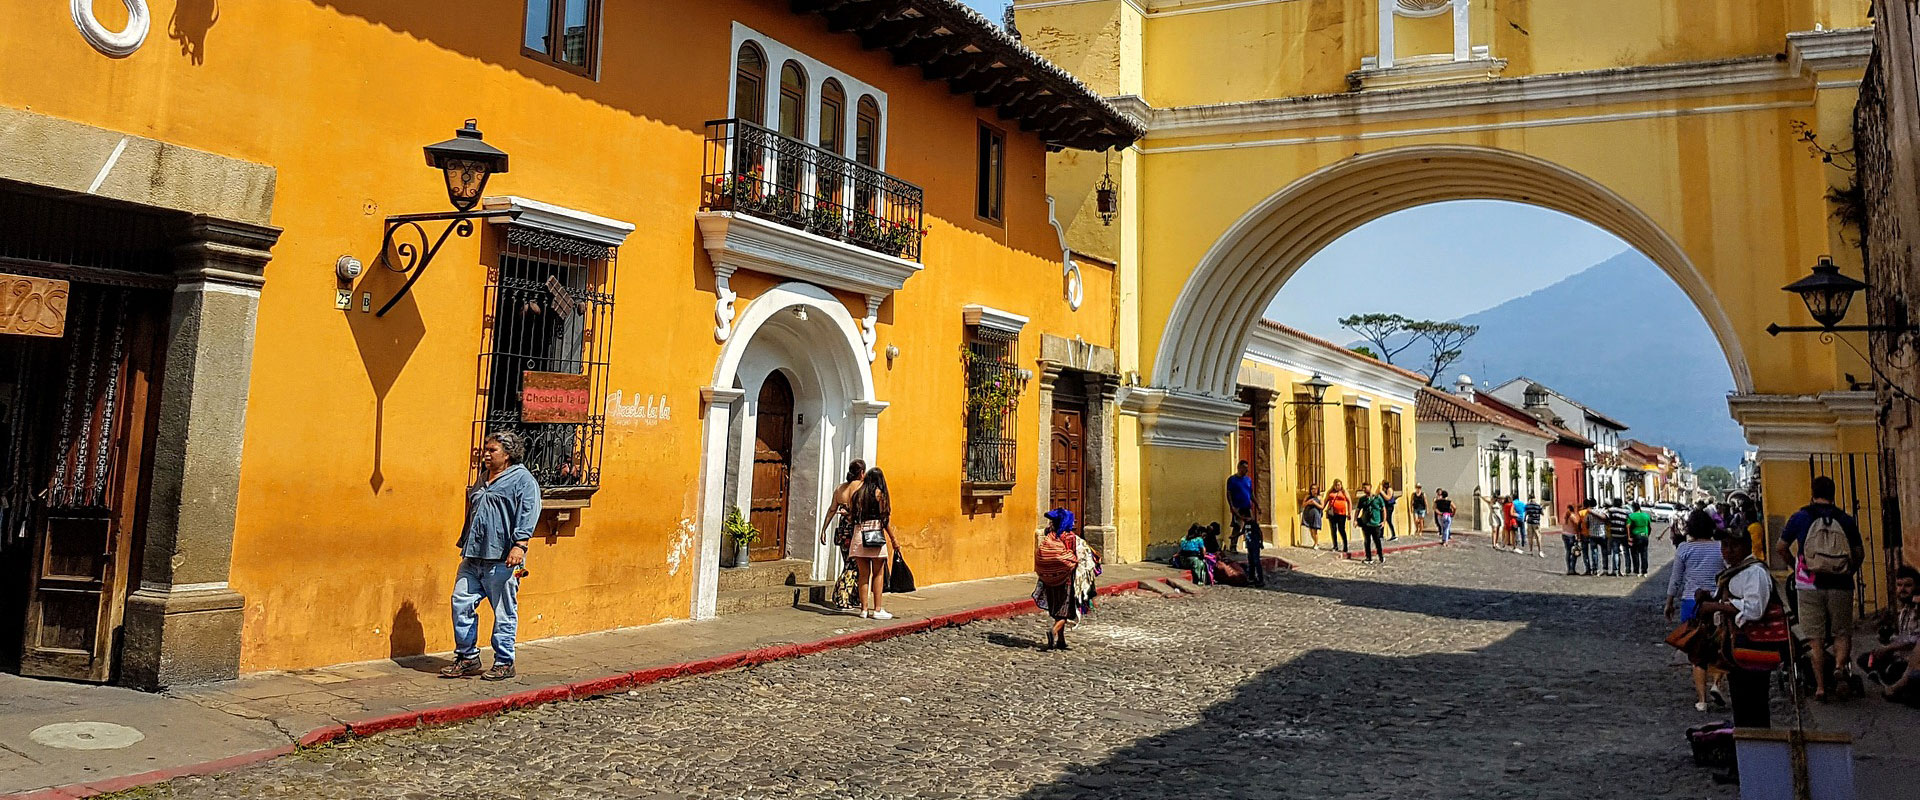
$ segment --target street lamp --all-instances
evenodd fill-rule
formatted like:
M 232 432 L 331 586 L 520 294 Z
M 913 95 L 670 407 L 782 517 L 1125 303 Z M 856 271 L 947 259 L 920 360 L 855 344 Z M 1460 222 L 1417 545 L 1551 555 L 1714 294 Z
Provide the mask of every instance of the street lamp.
M 490 175 L 508 172 L 509 157 L 507 153 L 485 143 L 475 119 L 467 119 L 453 139 L 426 146 L 423 151 L 427 165 L 442 171 L 452 212 L 432 212 L 391 216 L 387 218 L 378 262 L 387 269 L 407 276 L 404 283 L 375 315 L 381 318 L 407 295 L 450 236 L 471 237 L 474 220 L 501 217 L 516 217 L 519 212 L 514 210 L 474 210 L 483 198 Z M 436 237 L 430 236 L 421 222 L 446 222 Z M 395 241 L 404 230 L 410 241 Z
M 1503 433 L 1494 440 L 1494 445 L 1492 449 L 1496 452 L 1504 453 L 1510 451 L 1513 440 L 1507 434 Z
M 1912 325 L 1840 325 L 1849 310 L 1854 295 L 1868 288 L 1868 284 L 1841 273 L 1830 257 L 1823 255 L 1812 269 L 1812 274 L 1784 287 L 1783 291 L 1799 294 L 1818 326 L 1783 326 L 1776 323 L 1768 326 L 1767 332 L 1774 337 L 1783 332 L 1812 332 L 1824 334 L 1839 332 L 1866 332 L 1909 333 L 1920 329 Z
M 1097 211 L 1104 226 L 1111 226 L 1112 222 L 1119 212 L 1117 195 L 1118 190 L 1111 174 L 1111 150 L 1106 154 L 1106 173 L 1096 187 L 1096 195 Z
M 485 143 L 476 119 L 467 119 L 453 139 L 426 146 L 424 151 L 427 164 L 444 172 L 450 202 L 458 212 L 470 211 L 481 199 L 486 183 L 492 174 L 508 172 L 509 157 L 507 153 Z

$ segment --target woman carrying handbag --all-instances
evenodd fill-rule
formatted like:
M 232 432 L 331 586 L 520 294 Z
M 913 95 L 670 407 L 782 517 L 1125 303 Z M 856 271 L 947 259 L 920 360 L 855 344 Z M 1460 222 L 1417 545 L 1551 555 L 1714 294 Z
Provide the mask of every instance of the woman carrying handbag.
M 1696 615 L 1714 614 L 1720 631 L 1722 663 L 1727 672 L 1735 727 L 1765 728 L 1770 726 L 1769 677 L 1786 659 L 1790 636 L 1788 619 L 1765 564 L 1752 556 L 1752 540 L 1745 536 L 1728 536 L 1721 543 L 1723 558 L 1731 565 L 1716 577 L 1717 593 L 1713 599 L 1706 599 L 1704 590 L 1696 607 Z
M 851 504 L 855 529 L 847 552 L 857 566 L 862 617 L 883 620 L 893 619 L 893 615 L 884 610 L 882 597 L 884 592 L 888 560 L 894 547 L 894 537 L 890 519 L 890 500 L 884 475 L 878 467 L 868 470 Z

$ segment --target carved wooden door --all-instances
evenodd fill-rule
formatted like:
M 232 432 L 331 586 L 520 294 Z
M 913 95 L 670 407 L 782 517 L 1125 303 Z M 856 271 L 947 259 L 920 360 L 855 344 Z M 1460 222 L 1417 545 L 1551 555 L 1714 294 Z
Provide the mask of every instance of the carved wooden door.
M 1078 408 L 1056 406 L 1053 412 L 1050 489 L 1049 508 L 1065 508 L 1073 513 L 1078 525 L 1084 525 L 1084 501 L 1083 494 L 1085 485 L 1084 456 L 1084 413 Z
M 756 408 L 756 432 L 750 521 L 760 532 L 760 538 L 748 549 L 751 561 L 779 560 L 786 557 L 786 543 L 793 434 L 793 395 L 789 382 L 781 372 L 771 373 L 762 388 Z

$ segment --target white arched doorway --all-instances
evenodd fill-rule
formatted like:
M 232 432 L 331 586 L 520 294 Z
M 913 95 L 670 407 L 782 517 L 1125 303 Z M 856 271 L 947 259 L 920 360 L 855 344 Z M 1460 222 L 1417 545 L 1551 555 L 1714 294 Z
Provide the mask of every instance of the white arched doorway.
M 1183 421 L 1190 431 L 1225 434 L 1232 419 L 1200 420 L 1219 398 L 1230 398 L 1248 337 L 1268 303 L 1313 254 L 1363 224 L 1396 211 L 1447 200 L 1501 200 L 1545 207 L 1589 222 L 1617 236 L 1652 260 L 1681 288 L 1699 310 L 1726 356 L 1738 393 L 1755 391 L 1744 347 L 1728 315 L 1704 275 L 1670 234 L 1619 194 L 1589 178 L 1557 164 L 1512 151 L 1479 146 L 1431 145 L 1399 148 L 1350 157 L 1301 178 L 1248 211 L 1216 241 L 1187 280 L 1164 328 L 1153 366 L 1151 385 L 1171 396 L 1164 408 L 1192 407 Z
M 786 445 L 785 534 L 775 557 L 810 561 L 813 580 L 829 580 L 837 566 L 837 551 L 817 540 L 830 493 L 851 459 L 873 460 L 878 415 L 887 405 L 876 401 L 859 325 L 838 299 L 818 286 L 795 282 L 778 285 L 750 302 L 740 316 L 717 361 L 711 385 L 702 389 L 705 411 L 701 481 L 701 514 L 694 561 L 692 617 L 713 617 L 722 555 L 724 520 L 732 507 L 746 515 L 754 503 L 756 444 L 764 429 L 758 417 L 764 397 L 791 395 Z M 781 385 L 779 391 L 767 392 L 770 383 Z

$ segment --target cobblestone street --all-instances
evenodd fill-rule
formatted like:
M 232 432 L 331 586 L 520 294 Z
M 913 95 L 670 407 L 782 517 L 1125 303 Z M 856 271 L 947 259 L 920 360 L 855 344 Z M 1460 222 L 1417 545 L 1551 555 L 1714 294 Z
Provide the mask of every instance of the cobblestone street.
M 1039 652 L 1043 620 L 1035 616 L 983 623 L 704 678 L 660 684 L 625 695 L 542 707 L 452 727 L 388 735 L 307 751 L 233 774 L 178 780 L 148 795 L 186 798 L 545 797 L 1152 798 L 1164 797 L 1405 798 L 1731 798 L 1686 759 L 1679 730 L 1697 721 L 1684 676 L 1660 641 L 1666 627 L 1656 608 L 1670 548 L 1656 546 L 1653 579 L 1563 577 L 1558 560 L 1504 554 L 1477 544 L 1398 555 L 1381 568 L 1295 552 L 1302 569 L 1276 578 L 1269 590 L 1221 589 L 1185 599 L 1126 597 L 1111 600 L 1075 633 L 1069 653 Z

